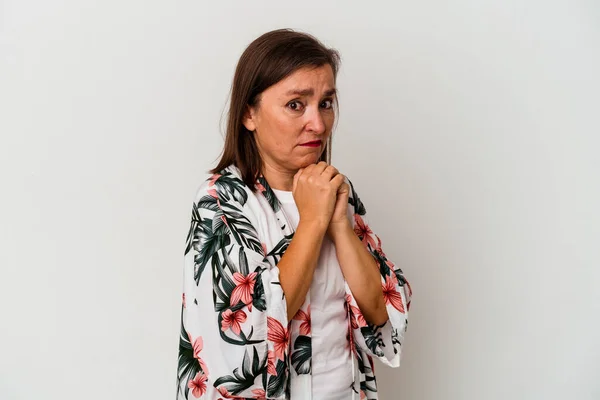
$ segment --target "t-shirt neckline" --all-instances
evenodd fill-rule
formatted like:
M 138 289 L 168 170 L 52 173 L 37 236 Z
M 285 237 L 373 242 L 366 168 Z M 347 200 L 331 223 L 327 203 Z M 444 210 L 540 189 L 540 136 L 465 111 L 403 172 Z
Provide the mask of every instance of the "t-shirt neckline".
M 295 203 L 295 201 L 293 197 L 293 192 L 291 191 L 285 191 L 271 188 L 281 203 L 285 203 L 287 204 L 291 203 Z

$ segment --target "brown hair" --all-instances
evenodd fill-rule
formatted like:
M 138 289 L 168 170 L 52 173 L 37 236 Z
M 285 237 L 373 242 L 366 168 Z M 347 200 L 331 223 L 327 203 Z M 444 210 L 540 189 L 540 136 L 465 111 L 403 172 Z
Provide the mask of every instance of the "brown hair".
M 257 38 L 245 49 L 238 62 L 233 80 L 224 147 L 221 158 L 216 167 L 209 172 L 216 173 L 233 164 L 240 170 L 244 182 L 253 190 L 255 182 L 262 170 L 262 161 L 254 136 L 243 124 L 243 118 L 248 106 L 254 107 L 260 103 L 260 94 L 265 90 L 301 68 L 309 66 L 318 67 L 329 64 L 336 79 L 341 57 L 337 51 L 326 47 L 312 35 L 287 29 L 278 29 L 266 33 Z M 331 157 L 331 135 L 321 157 L 321 161 L 329 162 Z

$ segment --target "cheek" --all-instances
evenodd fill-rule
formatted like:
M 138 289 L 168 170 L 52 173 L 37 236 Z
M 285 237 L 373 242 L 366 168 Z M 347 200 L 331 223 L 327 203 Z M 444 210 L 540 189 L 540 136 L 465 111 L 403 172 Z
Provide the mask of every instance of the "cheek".
M 279 158 L 277 155 L 285 152 L 286 145 L 285 138 L 285 132 L 282 132 L 277 122 L 271 119 L 268 124 L 261 123 L 260 132 L 256 137 L 259 146 L 264 155 L 274 158 Z
M 328 114 L 324 115 L 323 119 L 327 127 L 327 131 L 330 132 L 335 122 L 335 114 L 333 113 L 326 113 Z
M 290 152 L 297 143 L 298 138 L 302 131 L 302 122 L 288 117 L 283 116 L 272 120 L 270 132 L 272 140 L 271 142 L 275 150 L 286 152 Z

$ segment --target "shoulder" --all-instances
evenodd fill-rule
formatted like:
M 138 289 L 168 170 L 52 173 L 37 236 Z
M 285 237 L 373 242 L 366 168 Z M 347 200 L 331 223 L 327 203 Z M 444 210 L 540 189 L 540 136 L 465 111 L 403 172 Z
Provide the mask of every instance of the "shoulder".
M 199 205 L 208 202 L 214 202 L 221 208 L 229 206 L 233 206 L 238 210 L 244 207 L 250 198 L 254 195 L 252 191 L 244 182 L 238 169 L 234 166 L 230 166 L 218 172 L 212 174 L 197 186 L 194 198 L 194 202 Z

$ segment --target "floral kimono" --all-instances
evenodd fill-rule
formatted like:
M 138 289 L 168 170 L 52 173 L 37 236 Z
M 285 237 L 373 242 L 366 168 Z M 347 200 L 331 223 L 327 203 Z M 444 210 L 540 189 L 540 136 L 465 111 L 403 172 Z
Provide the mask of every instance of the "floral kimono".
M 284 399 L 303 400 L 312 399 L 311 382 L 311 344 L 310 291 L 297 315 L 288 323 L 285 295 L 279 282 L 278 263 L 295 234 L 277 198 L 263 177 L 256 182 L 256 194 L 243 183 L 238 168 L 230 166 L 203 183 L 198 190 L 192 211 L 191 224 L 187 238 L 184 261 L 184 284 L 179 352 L 177 400 L 258 399 Z M 407 326 L 407 314 L 410 303 L 411 289 L 401 270 L 386 258 L 379 239 L 365 223 L 365 208 L 349 181 L 351 187 L 348 210 L 354 230 L 378 263 L 389 319 L 385 324 L 378 326 L 368 323 L 362 315 L 349 287 L 345 284 L 348 321 L 347 331 L 348 351 L 352 354 L 353 385 L 353 399 L 378 399 L 372 356 L 390 366 L 399 367 L 401 345 Z

